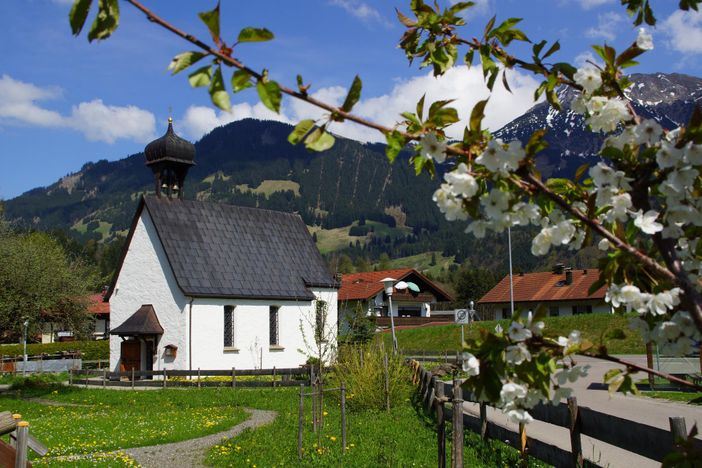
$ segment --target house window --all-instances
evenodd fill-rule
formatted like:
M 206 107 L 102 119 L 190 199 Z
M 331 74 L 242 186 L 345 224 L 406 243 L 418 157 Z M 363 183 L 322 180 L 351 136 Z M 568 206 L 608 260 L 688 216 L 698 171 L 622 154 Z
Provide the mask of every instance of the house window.
M 270 306 L 269 311 L 269 344 L 273 346 L 279 345 L 279 337 L 278 316 L 279 306 Z
M 326 301 L 318 300 L 315 305 L 315 331 L 314 329 L 316 343 L 321 343 L 326 341 L 325 336 L 325 331 L 327 314 L 327 310 L 328 306 Z
M 573 315 L 576 315 L 588 313 L 592 313 L 592 305 L 573 305 L 572 307 L 572 311 Z
M 224 306 L 224 322 L 223 333 L 224 347 L 233 347 L 235 344 L 235 326 L 234 322 L 235 318 L 234 313 L 234 306 Z
M 559 316 L 559 307 L 557 306 L 549 306 L 549 316 L 553 317 L 558 316 Z
M 511 318 L 510 308 L 508 307 L 504 307 L 502 308 L 501 317 L 498 317 L 498 319 L 502 319 Z

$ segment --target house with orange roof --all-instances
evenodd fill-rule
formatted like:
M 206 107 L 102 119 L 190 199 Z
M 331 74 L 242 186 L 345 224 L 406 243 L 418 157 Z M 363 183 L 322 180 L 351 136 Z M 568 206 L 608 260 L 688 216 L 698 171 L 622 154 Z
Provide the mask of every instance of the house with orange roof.
M 97 293 L 85 297 L 87 308 L 86 312 L 94 318 L 94 329 L 92 335 L 93 339 L 99 340 L 109 338 L 109 333 L 110 307 L 109 303 L 104 301 L 104 293 Z M 48 322 L 44 326 L 41 336 L 42 343 L 51 343 L 62 340 L 72 340 L 74 335 L 72 330 L 68 330 L 61 324 Z
M 392 316 L 397 317 L 430 317 L 432 305 L 438 302 L 453 302 L 452 296 L 417 270 L 410 268 L 343 274 L 341 280 L 341 286 L 338 292 L 339 330 L 342 335 L 348 328 L 348 319 L 359 306 L 368 315 L 374 315 L 378 317 L 390 317 L 389 301 L 381 280 L 389 277 L 397 280 L 398 286 L 413 283 L 414 287 L 397 287 L 393 289 L 392 300 Z
M 605 301 L 606 285 L 591 293 L 589 291 L 591 287 L 599 278 L 599 271 L 595 269 L 577 269 L 567 268 L 561 264 L 557 264 L 552 271 L 545 272 L 523 273 L 513 275 L 513 293 L 515 310 L 535 310 L 542 306 L 546 308 L 549 316 L 565 316 L 589 313 L 612 313 L 612 307 Z M 478 301 L 478 310 L 482 319 L 505 319 L 510 317 L 510 287 L 509 274 Z

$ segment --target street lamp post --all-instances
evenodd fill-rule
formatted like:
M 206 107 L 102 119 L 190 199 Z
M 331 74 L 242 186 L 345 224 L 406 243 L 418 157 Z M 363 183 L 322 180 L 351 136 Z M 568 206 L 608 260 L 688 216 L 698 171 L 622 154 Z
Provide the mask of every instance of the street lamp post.
M 27 334 L 29 322 L 29 320 L 25 319 L 23 323 L 23 377 L 26 377 L 27 362 L 28 360 L 26 344 L 27 346 Z
M 388 296 L 389 312 L 390 317 L 391 327 L 393 346 L 393 351 L 397 354 L 398 346 L 397 340 L 395 332 L 393 311 L 392 304 L 392 296 L 394 284 L 396 280 L 389 277 L 381 280 L 384 286 L 386 295 Z

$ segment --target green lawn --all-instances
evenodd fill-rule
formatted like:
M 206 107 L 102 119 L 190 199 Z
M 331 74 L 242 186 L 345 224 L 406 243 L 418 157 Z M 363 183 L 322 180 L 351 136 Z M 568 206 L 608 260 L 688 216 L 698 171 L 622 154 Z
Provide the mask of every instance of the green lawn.
M 687 392 L 665 391 L 644 391 L 641 395 L 653 398 L 669 400 L 669 401 L 684 402 L 694 405 L 702 405 L 702 392 Z
M 425 274 L 436 276 L 443 272 L 448 271 L 451 266 L 454 265 L 454 256 L 444 257 L 440 251 L 434 252 L 426 252 L 416 255 L 392 259 L 388 263 L 388 269 L 407 268 L 413 268 Z M 436 260 L 436 265 L 431 265 L 432 256 L 433 254 Z M 377 267 L 377 264 L 372 265 Z
M 349 410 L 347 414 L 348 437 L 346 447 L 341 446 L 339 399 L 327 397 L 325 422 L 320 445 L 311 429 L 309 400 L 305 410 L 304 459 L 299 463 L 297 457 L 298 388 L 258 389 L 205 388 L 201 389 L 172 389 L 149 391 L 127 391 L 57 387 L 24 389 L 22 393 L 0 396 L 0 409 L 20 413 L 31 425 L 31 432 L 51 448 L 48 457 L 33 460 L 35 466 L 134 466 L 134 462 L 124 452 L 104 453 L 130 447 L 151 445 L 187 439 L 225 430 L 245 419 L 244 407 L 273 410 L 279 413 L 274 423 L 254 430 L 248 430 L 233 439 L 223 441 L 209 450 L 207 463 L 216 466 L 300 466 L 331 467 L 344 466 L 431 467 L 436 465 L 436 437 L 433 421 L 416 408 L 411 395 L 393 403 L 392 411 Z M 465 465 L 479 467 L 514 466 L 519 462 L 516 450 L 498 442 L 483 444 L 476 435 L 468 433 L 466 437 Z M 57 402 L 58 406 L 45 405 L 25 398 L 40 398 Z M 82 455 L 81 459 L 71 459 L 70 455 Z M 544 466 L 532 461 L 531 466 Z M 446 444 L 450 451 L 450 437 Z
M 584 338 L 590 340 L 596 347 L 601 343 L 606 346 L 610 354 L 645 354 L 645 347 L 639 335 L 628 328 L 628 318 L 620 315 L 589 314 L 573 316 L 545 318 L 546 332 L 567 336 L 571 330 L 579 330 Z M 452 325 L 430 326 L 399 330 L 397 332 L 398 343 L 400 348 L 410 350 L 455 351 L 460 348 L 460 337 L 461 331 L 459 326 Z M 470 326 L 465 327 L 466 337 L 477 336 L 481 329 L 494 329 L 498 322 L 506 330 L 509 325 L 509 320 L 476 322 Z M 383 333 L 382 338 L 387 346 L 392 346 L 390 333 Z

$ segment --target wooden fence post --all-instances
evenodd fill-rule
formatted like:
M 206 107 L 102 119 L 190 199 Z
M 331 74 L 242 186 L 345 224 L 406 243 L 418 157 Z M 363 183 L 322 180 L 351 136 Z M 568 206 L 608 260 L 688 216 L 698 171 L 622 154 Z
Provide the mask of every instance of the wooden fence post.
M 654 365 L 653 360 L 653 345 L 651 341 L 646 344 L 646 348 L 647 368 L 652 369 Z M 654 389 L 654 376 L 651 372 L 647 373 L 650 390 L 653 391 Z
M 132 366 L 131 373 L 131 388 L 134 389 L 135 387 L 135 370 Z
M 304 407 L 304 384 L 300 384 L 299 404 L 298 427 L 298 438 L 297 442 L 298 448 L 298 457 L 301 461 L 303 455 L 302 451 L 303 433 Z
M 317 382 L 315 379 L 311 384 L 311 405 L 312 419 L 313 431 L 317 433 L 317 394 L 316 396 L 317 388 Z
M 388 357 L 387 353 L 384 353 L 383 363 L 384 369 L 384 388 L 386 404 L 386 410 L 390 412 L 390 399 L 389 378 L 388 361 Z
M 277 367 L 273 366 L 272 375 L 272 387 L 275 387 L 276 385 L 276 368 Z
M 199 388 L 201 388 L 201 371 L 199 367 L 198 368 L 197 379 L 198 377 L 197 386 Z
M 453 382 L 453 450 L 452 468 L 463 468 L 463 445 L 464 441 L 463 420 L 463 402 L 461 384 L 460 379 L 455 378 Z
M 445 437 L 445 424 L 444 403 L 443 398 L 445 397 L 444 392 L 444 387 L 443 382 L 439 381 L 436 387 L 435 392 L 436 398 L 435 402 L 437 425 L 437 444 L 438 468 L 446 468 Z
M 25 421 L 20 421 L 17 423 L 16 434 L 16 443 L 15 468 L 26 468 L 27 464 L 28 447 L 29 429 L 29 423 Z
M 106 386 L 106 377 L 107 369 L 103 369 L 102 376 L 102 384 L 103 390 Z
M 569 427 L 571 443 L 571 449 L 573 465 L 577 467 L 582 467 L 584 462 L 583 460 L 581 438 L 581 422 L 578 409 L 577 400 L 575 397 L 569 397 L 567 401 L 569 413 Z
M 73 381 L 73 369 L 71 368 L 69 368 L 69 385 L 72 385 Z
M 687 432 L 685 419 L 681 417 L 669 417 L 669 422 L 671 431 L 673 438 L 674 446 L 678 439 L 686 439 L 688 435 Z
M 235 367 L 232 367 L 231 374 L 231 387 L 234 388 L 236 387 L 236 372 Z
M 487 407 L 487 403 L 484 402 L 480 402 L 480 435 L 482 440 L 486 441 L 488 438 L 488 428 Z
M 346 391 L 345 384 L 343 381 L 340 388 L 341 398 L 341 426 L 342 448 L 342 454 L 346 449 Z
M 425 403 L 425 408 L 428 413 L 430 413 L 434 406 L 435 390 L 437 386 L 437 380 L 435 376 L 432 376 L 430 380 L 430 384 L 427 390 L 427 395 Z

